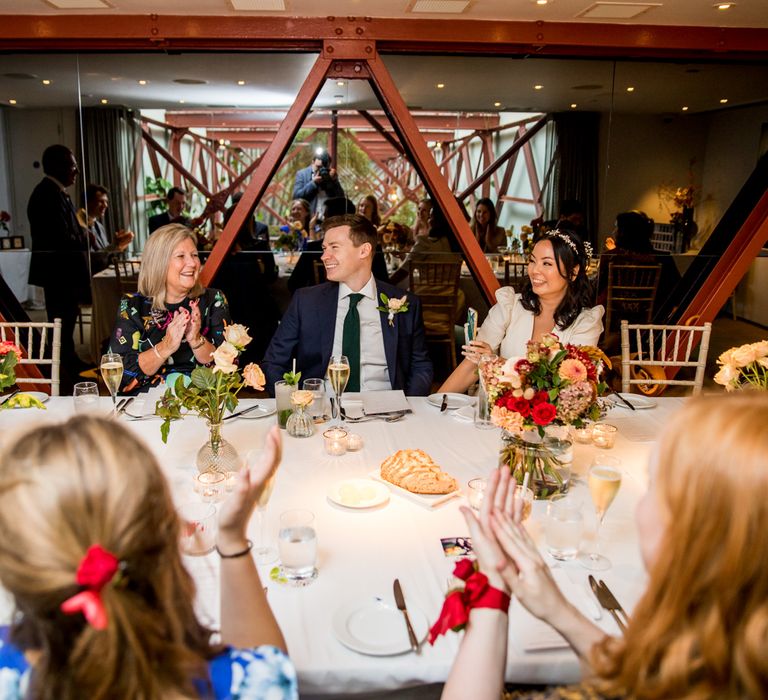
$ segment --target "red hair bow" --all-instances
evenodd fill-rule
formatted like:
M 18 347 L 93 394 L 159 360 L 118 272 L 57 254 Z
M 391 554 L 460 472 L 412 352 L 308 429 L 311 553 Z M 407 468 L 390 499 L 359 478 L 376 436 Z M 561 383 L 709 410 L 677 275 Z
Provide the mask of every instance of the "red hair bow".
M 78 584 L 86 589 L 69 598 L 62 603 L 60 607 L 65 614 L 74 614 L 81 612 L 91 626 L 98 630 L 102 630 L 107 627 L 108 617 L 101 598 L 101 591 L 105 585 L 111 581 L 119 569 L 120 563 L 116 556 L 99 545 L 91 545 L 79 565 L 76 574 L 76 580 Z
M 507 611 L 511 600 L 509 595 L 489 585 L 487 577 L 476 569 L 475 564 L 469 559 L 462 559 L 457 562 L 453 572 L 454 576 L 465 581 L 465 586 L 463 590 L 454 590 L 447 595 L 439 617 L 429 632 L 429 643 L 433 645 L 439 635 L 445 634 L 449 629 L 457 632 L 462 631 L 468 620 L 471 608 L 489 608 Z

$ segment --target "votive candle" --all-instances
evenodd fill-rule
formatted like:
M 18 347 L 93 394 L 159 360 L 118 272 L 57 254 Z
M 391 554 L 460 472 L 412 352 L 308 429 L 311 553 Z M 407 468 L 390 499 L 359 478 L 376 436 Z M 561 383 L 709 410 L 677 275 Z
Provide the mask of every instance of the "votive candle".
M 347 451 L 356 451 L 360 450 L 363 446 L 363 440 L 361 435 L 354 433 L 349 433 L 347 436 Z
M 323 434 L 326 453 L 333 456 L 340 456 L 346 453 L 347 449 L 347 431 L 339 428 L 333 428 L 325 431 Z
M 613 425 L 602 423 L 598 423 L 593 426 L 592 433 L 592 442 L 596 447 L 604 449 L 611 449 L 614 445 L 617 432 L 617 427 Z

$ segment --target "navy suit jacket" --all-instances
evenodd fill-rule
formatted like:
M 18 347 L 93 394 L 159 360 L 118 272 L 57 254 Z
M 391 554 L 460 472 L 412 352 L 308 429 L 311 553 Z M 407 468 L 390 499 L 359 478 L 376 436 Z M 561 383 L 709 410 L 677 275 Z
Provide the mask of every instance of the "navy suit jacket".
M 316 213 L 316 208 L 315 203 L 320 189 L 313 179 L 315 174 L 311 165 L 303 169 L 297 171 L 292 195 L 293 199 L 302 198 L 310 203 L 310 208 L 312 213 Z M 339 197 L 344 197 L 345 193 L 338 179 L 330 179 L 325 182 L 323 187 L 328 198 Z
M 293 357 L 303 377 L 325 377 L 333 347 L 339 290 L 339 283 L 327 282 L 322 284 L 297 290 L 267 350 L 262 365 L 267 381 L 267 389 L 273 394 L 275 382 L 282 379 L 284 373 L 291 370 Z M 434 369 L 427 353 L 420 298 L 407 292 L 409 311 L 394 315 L 393 326 L 389 326 L 387 313 L 381 312 L 381 325 L 390 380 L 393 389 L 401 389 L 408 395 L 418 396 L 430 394 Z M 403 296 L 403 290 L 375 279 L 378 295 L 382 292 L 390 298 Z M 360 343 L 366 343 L 363 336 Z

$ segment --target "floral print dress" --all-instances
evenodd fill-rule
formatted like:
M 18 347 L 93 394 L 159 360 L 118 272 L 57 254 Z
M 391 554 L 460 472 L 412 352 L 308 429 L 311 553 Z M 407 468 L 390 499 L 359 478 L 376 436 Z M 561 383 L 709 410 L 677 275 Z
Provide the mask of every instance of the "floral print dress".
M 194 681 L 201 698 L 213 698 L 221 700 L 295 700 L 299 697 L 295 668 L 285 653 L 275 647 L 267 645 L 249 649 L 237 649 L 229 647 L 208 662 L 209 679 Z M 30 684 L 31 669 L 22 652 L 8 641 L 9 628 L 0 626 L 0 700 L 24 700 Z M 211 696 L 210 687 L 214 690 Z
M 189 310 L 191 299 L 187 298 L 176 304 L 166 304 L 166 311 L 152 310 L 152 299 L 136 293 L 124 295 L 121 300 L 116 323 L 109 345 L 110 351 L 122 355 L 124 370 L 120 392 L 133 394 L 148 390 L 151 386 L 162 381 L 166 374 L 176 372 L 189 375 L 198 363 L 185 339 L 177 351 L 173 353 L 154 375 L 149 376 L 142 372 L 138 359 L 139 354 L 155 346 L 163 340 L 166 329 L 176 311 L 183 307 Z M 215 346 L 221 345 L 225 324 L 231 322 L 228 305 L 225 297 L 219 290 L 208 288 L 199 298 L 199 307 L 201 315 L 201 334 Z

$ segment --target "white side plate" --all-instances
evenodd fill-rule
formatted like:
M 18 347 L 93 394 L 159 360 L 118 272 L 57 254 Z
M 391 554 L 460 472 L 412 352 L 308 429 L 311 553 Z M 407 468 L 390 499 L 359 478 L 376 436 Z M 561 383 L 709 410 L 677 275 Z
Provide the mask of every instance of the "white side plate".
M 345 646 L 352 650 L 363 654 L 375 656 L 389 656 L 410 652 L 411 648 L 403 613 L 393 604 L 373 598 L 365 600 L 351 601 L 338 609 L 333 615 L 332 628 L 337 639 Z M 426 616 L 419 608 L 409 602 L 408 611 L 417 640 L 421 642 L 425 639 L 429 626 Z
M 40 401 L 41 403 L 45 403 L 49 400 L 50 396 L 44 392 L 40 392 L 32 391 L 26 392 L 22 391 L 14 397 L 17 399 L 23 394 L 25 394 Z M 23 409 L 24 407 L 16 405 L 11 408 L 16 409 Z
M 628 393 L 622 393 L 619 395 L 638 410 L 654 408 L 657 404 L 657 400 L 636 394 Z M 609 395 L 606 400 L 610 402 L 613 407 L 624 408 L 630 410 L 618 397 Z
M 453 393 L 447 393 L 447 408 L 451 410 L 461 408 L 469 405 L 473 402 L 473 398 L 465 394 Z M 428 403 L 439 408 L 441 407 L 443 399 L 443 394 L 439 393 L 431 394 L 427 399 Z
M 373 480 L 359 478 L 340 481 L 334 484 L 328 489 L 327 496 L 332 502 L 345 508 L 358 509 L 371 508 L 386 503 L 389 499 L 389 491 L 383 484 Z

